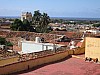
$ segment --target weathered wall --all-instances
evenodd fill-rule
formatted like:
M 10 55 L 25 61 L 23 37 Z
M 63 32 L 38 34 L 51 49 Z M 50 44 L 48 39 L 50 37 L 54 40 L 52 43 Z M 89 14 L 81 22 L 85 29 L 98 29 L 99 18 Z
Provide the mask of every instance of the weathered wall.
M 13 57 L 9 58 L 0 60 L 0 66 L 13 63 L 13 62 L 17 62 L 18 58 L 16 57 Z
M 86 57 L 95 58 L 93 59 L 98 58 L 98 61 L 100 61 L 100 38 L 86 37 L 85 40 L 85 57 Z
M 53 62 L 59 60 L 60 60 L 68 56 L 69 55 L 76 54 L 80 54 L 84 53 L 84 49 L 82 50 L 83 49 L 80 49 L 76 50 L 69 50 L 62 52 L 50 55 L 38 58 L 29 60 L 28 61 L 18 62 L 11 64 L 3 66 L 0 66 L 0 75 L 3 74 L 8 74 L 20 71 L 27 70 L 29 66 L 30 69 L 31 68 L 35 67 L 39 65 L 41 65 L 47 63 Z M 3 61 L 6 62 L 12 61 L 10 60 L 8 61 Z M 13 59 L 11 60 L 13 61 Z M 4 73 L 4 71 L 5 71 L 5 72 Z
M 76 48 L 78 49 L 74 50 L 74 54 L 77 55 L 77 54 L 81 54 L 85 53 L 85 48 Z
M 13 61 L 15 61 L 19 59 L 17 58 L 13 58 L 5 60 L 0 61 L 0 64 L 2 64 L 5 66 L 0 66 L 0 75 L 3 74 L 8 74 L 20 71 L 27 70 L 28 68 L 32 68 L 37 66 L 40 65 L 47 63 L 53 62 L 64 58 L 68 56 L 69 55 L 76 54 L 80 54 L 84 53 L 85 49 L 84 45 L 85 47 L 85 43 L 84 42 L 81 48 L 78 48 L 74 50 L 69 50 L 58 52 L 58 53 L 45 56 L 33 59 L 25 61 L 13 63 Z M 8 64 L 8 65 L 4 65 L 6 64 Z
M 20 71 L 25 70 L 27 70 L 29 66 L 30 69 L 31 68 L 36 66 L 39 65 L 51 62 L 59 60 L 65 58 L 67 55 L 68 57 L 68 51 L 67 51 L 60 53 L 51 55 L 44 57 L 39 58 L 26 61 L 20 62 L 15 63 L 4 66 L 1 66 L 0 69 L 0 75 L 3 74 L 7 74 Z M 4 71 L 5 71 L 5 72 L 4 73 Z

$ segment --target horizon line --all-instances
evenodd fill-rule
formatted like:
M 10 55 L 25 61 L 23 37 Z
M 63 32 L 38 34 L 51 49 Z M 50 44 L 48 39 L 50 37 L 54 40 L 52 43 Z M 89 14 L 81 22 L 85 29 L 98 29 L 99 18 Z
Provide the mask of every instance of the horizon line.
M 60 16 L 50 16 L 50 18 L 93 18 L 100 19 L 100 18 L 96 17 L 72 17 Z M 4 18 L 9 17 L 20 17 L 22 16 L 0 16 L 1 17 L 3 18 L 4 17 Z

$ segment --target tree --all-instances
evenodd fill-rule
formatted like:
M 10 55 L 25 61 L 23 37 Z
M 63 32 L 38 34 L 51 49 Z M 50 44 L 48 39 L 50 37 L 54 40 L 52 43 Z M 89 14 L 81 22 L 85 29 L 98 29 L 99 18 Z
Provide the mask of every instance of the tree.
M 5 40 L 7 39 L 0 37 L 0 45 L 12 46 L 14 45 L 10 42 L 9 42 Z
M 0 45 L 5 45 L 6 43 L 6 39 L 1 37 L 0 38 Z
M 39 10 L 35 11 L 34 10 L 33 20 L 33 24 L 38 25 L 39 25 L 40 20 L 41 18 L 41 14 Z
M 23 26 L 22 29 L 23 27 L 25 31 L 30 31 L 30 25 L 29 21 L 25 19 L 23 22 Z
M 14 45 L 10 42 L 8 42 L 7 41 L 6 46 L 12 46 Z
M 50 18 L 47 13 L 40 14 L 42 13 L 38 12 L 40 11 L 38 10 L 34 12 L 33 21 L 36 29 L 36 33 L 37 32 L 43 33 L 48 32 L 48 25 L 50 22 Z
M 17 19 L 15 19 L 13 24 L 11 24 L 11 29 L 15 31 L 19 31 L 23 29 L 22 26 L 23 28 L 23 24 L 21 20 Z
M 35 30 L 29 21 L 25 19 L 23 22 L 23 27 L 21 28 L 24 28 L 24 31 L 29 31 L 34 32 Z
M 39 10 L 35 11 L 34 10 L 33 21 L 34 22 L 32 22 L 35 28 L 35 30 L 28 20 L 24 20 L 23 23 L 21 20 L 17 19 L 15 19 L 13 24 L 11 25 L 11 29 L 15 31 L 35 31 L 36 29 L 36 32 L 45 33 L 45 32 L 49 32 L 48 25 L 50 21 L 50 18 L 47 13 L 45 13 L 41 14 Z
M 42 26 L 46 26 L 46 28 L 49 23 L 50 21 L 50 17 L 46 14 L 48 13 L 43 13 L 40 23 Z
M 11 29 L 15 31 L 35 31 L 33 27 L 31 26 L 29 21 L 25 19 L 23 22 L 21 20 L 17 19 L 15 19 L 13 24 L 11 24 Z
M 100 27 L 100 26 L 99 22 L 98 24 L 93 24 L 94 27 Z
M 43 32 L 41 33 L 48 32 L 48 25 L 50 21 L 50 19 L 48 15 L 46 14 L 48 13 L 43 13 L 42 17 L 41 15 L 40 25 L 38 27 L 38 31 L 36 32 Z

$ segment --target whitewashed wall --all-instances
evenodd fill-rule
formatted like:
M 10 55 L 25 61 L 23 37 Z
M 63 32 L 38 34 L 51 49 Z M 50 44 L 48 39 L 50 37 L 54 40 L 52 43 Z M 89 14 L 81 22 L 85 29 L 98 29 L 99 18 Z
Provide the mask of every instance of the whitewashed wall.
M 22 42 L 22 53 L 29 53 L 36 52 L 44 50 L 46 50 L 46 45 L 47 47 L 47 49 L 53 49 L 54 47 L 54 45 L 49 43 L 36 43 L 26 42 Z

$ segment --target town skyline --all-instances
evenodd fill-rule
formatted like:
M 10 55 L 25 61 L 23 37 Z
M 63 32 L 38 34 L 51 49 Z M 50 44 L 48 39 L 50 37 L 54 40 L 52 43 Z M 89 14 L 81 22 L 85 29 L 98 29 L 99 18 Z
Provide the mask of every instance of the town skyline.
M 28 12 L 26 11 L 34 13 L 35 10 L 40 10 L 40 12 L 44 12 L 49 13 L 47 14 L 51 17 L 72 17 L 87 18 L 100 18 L 99 14 L 100 12 L 100 4 L 99 6 L 100 0 L 77 0 L 73 1 L 75 0 L 69 0 L 65 1 L 65 0 L 64 1 L 58 0 L 47 0 L 49 1 L 43 0 L 42 1 L 36 0 L 32 0 L 28 1 L 24 0 L 26 1 L 20 0 L 9 0 L 11 1 L 6 0 L 2 0 L 1 2 L 0 0 L 0 16 L 20 16 L 22 12 Z

